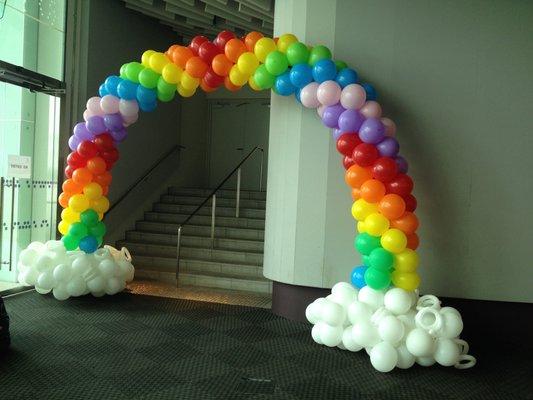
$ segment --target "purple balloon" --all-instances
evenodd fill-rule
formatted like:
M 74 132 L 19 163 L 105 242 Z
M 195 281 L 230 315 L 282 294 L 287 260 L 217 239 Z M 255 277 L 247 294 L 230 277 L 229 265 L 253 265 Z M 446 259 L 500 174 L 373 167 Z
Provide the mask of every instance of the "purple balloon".
M 337 105 L 330 106 L 325 109 L 322 117 L 322 121 L 324 125 L 330 128 L 338 128 L 338 122 L 340 115 L 346 110 L 339 104 L 335 104 Z
M 114 130 L 110 132 L 110 134 L 114 141 L 121 143 L 127 136 L 127 132 L 126 129 L 123 128 L 119 130 Z
M 360 138 L 363 142 L 371 144 L 376 144 L 381 142 L 385 136 L 385 128 L 382 122 L 377 118 L 367 118 L 363 123 L 360 128 L 359 133 Z
M 335 128 L 332 131 L 332 135 L 335 142 L 338 140 L 338 139 L 343 133 L 344 132 L 339 129 Z
M 407 160 L 403 157 L 401 156 L 397 156 L 395 160 L 396 163 L 398 167 L 399 172 L 402 173 L 407 173 L 408 171 L 408 164 Z
M 94 139 L 94 134 L 87 130 L 86 124 L 87 123 L 81 122 L 77 124 L 76 124 L 73 130 L 75 136 L 81 141 Z
M 365 120 L 365 117 L 357 110 L 352 109 L 348 109 L 342 113 L 339 118 L 338 123 L 340 129 L 345 132 L 358 132 L 362 124 Z
M 117 113 L 115 114 L 107 114 L 103 116 L 105 127 L 106 125 L 107 130 L 114 131 L 118 131 L 122 129 L 123 127 L 123 119 L 121 115 Z
M 86 127 L 88 131 L 96 135 L 106 132 L 106 126 L 102 117 L 98 116 L 92 116 L 87 119 L 86 123 Z
M 398 154 L 399 150 L 399 144 L 397 140 L 393 137 L 387 137 L 384 139 L 379 143 L 376 146 L 379 152 L 382 157 L 394 157 Z
M 77 148 L 80 143 L 81 143 L 81 139 L 74 135 L 73 135 L 69 138 L 68 143 L 69 147 L 72 151 L 76 151 Z

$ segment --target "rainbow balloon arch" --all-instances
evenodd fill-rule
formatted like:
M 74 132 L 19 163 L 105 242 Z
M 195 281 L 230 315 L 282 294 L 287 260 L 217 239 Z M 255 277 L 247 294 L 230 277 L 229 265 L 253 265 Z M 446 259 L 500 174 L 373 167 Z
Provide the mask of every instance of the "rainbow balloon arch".
M 141 62 L 130 62 L 121 67 L 120 76 L 110 75 L 99 88 L 99 96 L 88 99 L 83 122 L 77 123 L 68 142 L 70 149 L 59 203 L 63 209 L 58 229 L 63 236 L 61 241 L 35 242 L 20 253 L 19 282 L 34 286 L 42 295 L 51 292 L 59 300 L 91 293 L 95 296 L 119 293 L 134 276 L 134 269 L 126 249 L 120 251 L 108 246 L 101 248 L 107 228 L 102 220 L 109 207 L 107 195 L 112 178 L 110 171 L 119 157 L 117 145 L 127 138 L 126 127 L 136 122 L 139 110 L 149 112 L 156 109 L 157 101 L 169 102 L 178 94 L 183 97 L 191 97 L 199 87 L 207 93 L 223 87 L 234 92 L 247 84 L 255 91 L 271 89 L 278 95 L 293 97 L 305 107 L 315 109 L 326 127 L 330 128 L 345 169 L 345 179 L 354 201 L 351 212 L 357 223 L 358 234 L 353 247 L 362 255 L 363 265 L 353 268 L 349 283 L 341 282 L 333 286 L 331 295 L 316 300 L 306 309 L 306 317 L 313 324 L 312 337 L 319 344 L 354 351 L 366 350 L 375 369 L 386 373 L 396 367 L 405 369 L 417 364 L 427 367 L 436 363 L 461 369 L 473 366 L 477 360 L 468 354 L 468 343 L 458 338 L 464 326 L 459 312 L 451 307 L 441 307 L 439 299 L 432 295 L 419 296 L 417 217 L 414 213 L 418 202 L 412 194 L 413 180 L 407 175 L 408 163 L 400 154 L 395 122 L 383 116 L 373 85 L 360 82 L 356 71 L 340 60 L 334 61 L 328 48 L 321 45 L 311 47 L 301 42 L 291 33 L 272 39 L 254 31 L 241 38 L 228 31 L 222 31 L 212 42 L 203 36 L 195 36 L 189 46 L 172 45 L 165 53 L 148 50 L 142 54 Z

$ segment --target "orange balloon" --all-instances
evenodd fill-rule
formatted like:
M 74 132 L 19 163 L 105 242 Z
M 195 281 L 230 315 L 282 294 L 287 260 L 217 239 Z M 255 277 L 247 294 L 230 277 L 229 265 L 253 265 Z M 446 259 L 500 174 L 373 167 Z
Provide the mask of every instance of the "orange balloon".
M 199 79 L 203 78 L 208 69 L 208 65 L 198 56 L 195 56 L 188 59 L 185 66 L 185 71 L 191 76 Z
M 72 179 L 68 179 L 63 182 L 62 186 L 63 192 L 70 194 L 70 195 L 82 193 L 83 187 L 75 182 Z
M 71 195 L 65 192 L 64 192 L 59 195 L 58 201 L 62 208 L 67 208 Z
M 223 76 L 227 76 L 229 73 L 234 64 L 223 54 L 217 54 L 213 59 L 212 64 L 212 68 L 214 72 L 218 75 Z
M 211 87 L 205 83 L 206 82 L 202 79 L 201 83 L 200 81 L 200 86 L 204 92 L 212 92 L 216 90 L 216 88 Z
M 101 174 L 97 175 L 95 175 L 93 179 L 96 183 L 100 184 L 103 188 L 109 186 L 112 180 L 112 174 L 107 171 L 106 171 Z
M 384 184 L 380 181 L 375 179 L 370 179 L 366 181 L 361 185 L 361 198 L 370 203 L 376 203 L 380 201 L 386 193 L 386 189 Z
M 390 227 L 399 229 L 405 233 L 406 235 L 410 235 L 414 233 L 417 229 L 419 225 L 419 221 L 415 214 L 410 212 L 406 212 L 399 218 L 391 221 Z
M 379 201 L 378 209 L 380 212 L 382 214 L 390 220 L 394 220 L 400 218 L 404 214 L 406 206 L 405 202 L 402 197 L 396 194 L 387 194 Z
M 358 165 L 354 164 L 346 171 L 345 176 L 345 181 L 347 185 L 353 188 L 360 188 L 363 183 L 368 180 L 372 178 L 372 174 L 369 168 L 365 168 Z
M 91 182 L 93 178 L 93 174 L 90 172 L 88 168 L 78 168 L 73 172 L 72 177 L 73 181 L 77 184 L 83 187 L 87 184 Z
M 235 92 L 239 90 L 243 86 L 238 86 L 233 84 L 230 80 L 229 77 L 225 77 L 224 82 L 225 87 L 230 91 Z
M 102 194 L 103 196 L 107 196 L 109 192 L 109 186 L 104 186 L 106 187 L 102 187 Z
M 416 250 L 418 248 L 419 244 L 419 238 L 417 234 L 415 233 L 411 233 L 413 234 L 407 235 L 407 246 L 405 247 L 412 249 L 412 250 Z
M 87 161 L 87 169 L 92 173 L 96 175 L 103 174 L 106 170 L 106 164 L 104 159 L 100 157 L 97 156 L 92 158 Z
M 361 198 L 361 190 L 357 188 L 352 188 L 351 192 L 352 198 L 355 201 Z
M 234 63 L 236 63 L 239 56 L 243 53 L 247 51 L 247 47 L 246 46 L 241 40 L 235 38 L 228 41 L 225 46 L 224 51 L 227 58 Z
M 177 46 L 179 47 L 174 48 L 172 55 L 172 59 L 174 63 L 183 69 L 185 69 L 185 66 L 187 62 L 190 58 L 194 56 L 194 54 L 190 48 L 182 46 Z
M 165 53 L 171 60 L 173 59 L 172 55 L 173 57 L 174 50 L 181 46 L 174 44 L 175 45 L 171 45 Z
M 244 39 L 247 50 L 254 53 L 254 49 L 256 42 L 264 36 L 262 33 L 256 31 L 252 31 L 246 35 L 245 39 Z

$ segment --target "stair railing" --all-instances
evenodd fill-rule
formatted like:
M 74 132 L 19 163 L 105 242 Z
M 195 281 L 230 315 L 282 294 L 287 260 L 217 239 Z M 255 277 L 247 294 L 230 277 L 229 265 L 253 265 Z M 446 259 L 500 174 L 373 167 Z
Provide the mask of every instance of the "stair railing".
M 216 206 L 216 194 L 222 187 L 236 172 L 237 176 L 236 193 L 235 216 L 239 219 L 240 211 L 241 172 L 241 167 L 252 155 L 258 151 L 261 151 L 261 157 L 259 177 L 259 191 L 262 191 L 263 170 L 264 154 L 264 149 L 256 145 L 216 187 L 178 227 L 177 234 L 177 250 L 176 279 L 178 279 L 179 272 L 180 254 L 182 228 L 207 204 L 210 199 L 212 199 L 211 206 L 211 230 L 210 234 L 211 242 L 211 247 L 214 248 L 215 234 Z

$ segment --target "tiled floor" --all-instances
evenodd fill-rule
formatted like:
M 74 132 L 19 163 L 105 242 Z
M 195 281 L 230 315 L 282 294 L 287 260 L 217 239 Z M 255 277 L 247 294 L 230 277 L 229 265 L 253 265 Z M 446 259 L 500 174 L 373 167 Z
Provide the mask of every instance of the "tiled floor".
M 136 279 L 128 285 L 128 290 L 132 293 L 162 297 L 183 299 L 237 305 L 241 305 L 262 308 L 271 308 L 271 295 L 263 295 L 256 293 L 242 291 L 199 287 L 193 286 L 184 286 L 176 287 L 176 284 L 147 279 Z

